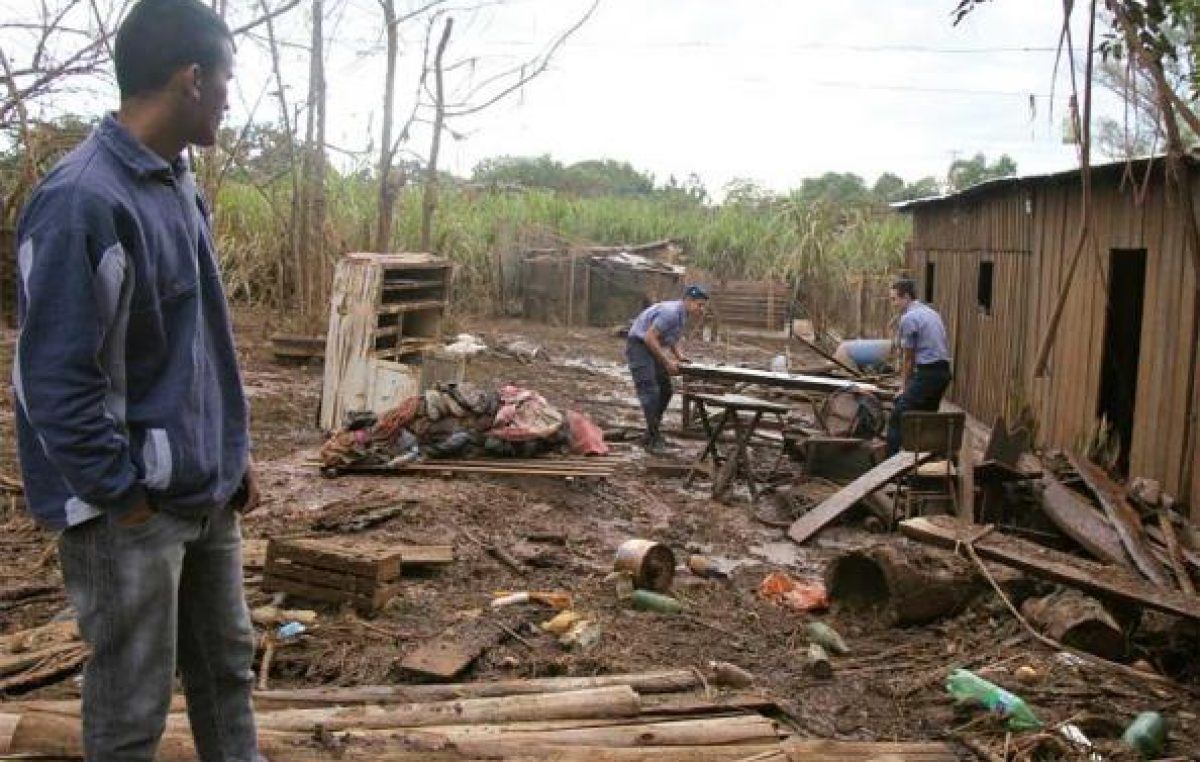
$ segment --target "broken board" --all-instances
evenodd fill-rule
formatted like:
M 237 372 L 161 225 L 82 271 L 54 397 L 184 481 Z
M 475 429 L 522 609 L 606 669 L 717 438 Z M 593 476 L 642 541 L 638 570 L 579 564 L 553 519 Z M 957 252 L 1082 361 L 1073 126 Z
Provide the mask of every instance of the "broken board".
M 886 484 L 932 458 L 928 453 L 919 456 L 911 452 L 902 451 L 874 467 L 794 522 L 788 530 L 788 536 L 797 543 L 803 543 L 858 502 L 881 488 Z
M 1155 589 L 1131 572 L 1112 565 L 1101 564 L 1047 548 L 1032 542 L 993 531 L 972 543 L 977 554 L 982 558 L 1103 597 L 1109 597 L 1200 622 L 1200 599 L 1170 590 Z M 961 552 L 961 544 L 978 534 L 979 526 L 962 524 L 950 517 L 916 517 L 900 523 L 901 533 L 911 539 Z
M 502 642 L 509 635 L 499 622 L 486 614 L 471 620 L 455 624 L 435 637 L 424 642 L 402 660 L 400 666 L 404 669 L 427 677 L 448 680 L 459 674 L 488 649 Z
M 1097 498 L 1103 508 L 1134 565 L 1144 576 L 1160 588 L 1171 588 L 1162 567 L 1149 551 L 1145 543 L 1140 518 L 1135 510 L 1125 498 L 1124 488 L 1112 481 L 1098 466 L 1073 454 L 1066 454 L 1070 465 L 1077 472 Z
M 1048 475 L 1043 477 L 1042 511 L 1056 527 L 1099 560 L 1131 568 L 1119 537 L 1105 516 L 1052 476 Z
M 746 383 L 781 389 L 822 392 L 830 393 L 847 389 L 868 393 L 889 401 L 895 396 L 894 392 L 875 385 L 836 377 L 776 372 L 734 366 L 693 363 L 680 364 L 680 374 L 685 380 L 694 379 L 735 383 Z

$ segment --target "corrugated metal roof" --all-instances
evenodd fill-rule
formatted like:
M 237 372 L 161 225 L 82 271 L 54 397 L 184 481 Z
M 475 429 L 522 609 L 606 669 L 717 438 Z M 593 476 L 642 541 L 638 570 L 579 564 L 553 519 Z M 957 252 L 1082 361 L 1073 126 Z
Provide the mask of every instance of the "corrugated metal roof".
M 901 212 L 906 212 L 918 207 L 930 206 L 945 203 L 953 203 L 986 194 L 998 190 L 1077 178 L 1080 172 L 1079 167 L 1069 170 L 1033 175 L 1005 177 L 988 180 L 954 193 L 919 198 L 890 204 L 891 208 Z M 1165 159 L 1165 155 L 1158 155 L 1151 157 L 1146 157 L 1092 165 L 1091 170 L 1093 176 L 1102 176 L 1124 171 L 1128 167 L 1134 169 L 1142 169 L 1149 163 L 1158 163 Z M 1189 154 L 1183 157 L 1194 165 L 1198 163 L 1196 156 Z

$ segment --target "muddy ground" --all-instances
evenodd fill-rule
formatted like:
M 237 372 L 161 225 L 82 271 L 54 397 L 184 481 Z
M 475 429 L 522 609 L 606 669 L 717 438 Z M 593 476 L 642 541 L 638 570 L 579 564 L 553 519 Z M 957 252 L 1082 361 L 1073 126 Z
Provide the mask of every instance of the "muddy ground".
M 1078 665 L 1033 640 L 994 594 L 982 596 L 964 612 L 930 626 L 900 629 L 855 612 L 803 613 L 763 600 L 755 592 L 770 571 L 782 570 L 801 580 L 821 580 L 825 563 L 838 552 L 880 540 L 853 526 L 831 527 L 803 548 L 790 542 L 780 529 L 758 521 L 744 494 L 715 503 L 702 483 L 684 490 L 681 479 L 646 476 L 643 456 L 632 444 L 616 443 L 616 452 L 626 458 L 613 478 L 603 481 L 467 476 L 456 477 L 321 477 L 312 463 L 323 436 L 315 428 L 321 368 L 276 365 L 268 349 L 272 318 L 241 312 L 237 329 L 265 503 L 244 522 L 248 539 L 301 532 L 323 516 L 348 515 L 363 507 L 405 502 L 406 511 L 361 536 L 396 542 L 452 544 L 456 563 L 413 579 L 398 598 L 370 619 L 325 605 L 299 604 L 320 611 L 320 621 L 301 642 L 277 651 L 269 680 L 272 687 L 405 682 L 398 663 L 418 643 L 482 609 L 497 590 L 565 590 L 574 595 L 577 608 L 602 624 L 604 636 L 584 652 L 566 651 L 551 637 L 527 628 L 486 653 L 462 679 L 477 680 L 705 666 L 711 660 L 729 661 L 752 671 L 786 710 L 786 719 L 800 734 L 841 739 L 896 740 L 960 738 L 1001 760 L 1006 741 L 1001 724 L 992 718 L 955 709 L 942 686 L 951 667 L 964 665 L 1022 695 L 1048 725 L 1071 720 L 1102 748 L 1113 747 L 1122 727 L 1140 710 L 1163 711 L 1171 728 L 1171 753 L 1180 756 L 1200 749 L 1196 671 L 1180 673 L 1187 683 L 1173 687 L 1105 669 Z M 467 378 L 486 383 L 510 382 L 540 390 L 552 403 L 582 409 L 607 428 L 636 427 L 640 415 L 621 364 L 622 340 L 602 329 L 564 330 L 519 321 L 464 321 L 462 325 L 492 346 L 518 336 L 542 344 L 548 357 L 527 363 L 489 351 L 471 360 Z M 680 572 L 674 589 L 689 613 L 677 616 L 633 611 L 619 601 L 606 575 L 618 544 L 633 536 L 668 543 L 680 558 L 690 550 L 725 560 L 735 567 L 728 580 L 705 580 Z M 0 515 L 0 588 L 58 580 L 53 537 L 33 527 L 20 510 L 4 506 Z M 567 546 L 550 548 L 543 565 L 519 577 L 463 536 L 462 528 L 487 541 L 519 550 L 530 533 L 564 533 Z M 851 654 L 836 659 L 833 679 L 815 679 L 804 671 L 805 625 L 815 617 L 830 623 L 850 642 Z M 52 589 L 0 610 L 0 634 L 43 623 L 65 608 L 62 594 Z M 691 353 L 698 359 L 768 363 L 773 349 L 765 339 L 735 344 L 694 344 Z M 1076 758 L 1068 745 L 1050 732 L 1008 738 L 1009 750 L 1031 759 Z M 7 394 L 0 405 L 0 474 L 16 475 L 11 403 Z M 72 677 L 25 697 L 76 696 L 78 682 Z M 251 569 L 246 588 L 252 607 L 270 601 Z M 1028 664 L 1041 676 L 1034 686 L 1017 683 L 1013 672 Z M 551 616 L 548 610 L 530 606 L 517 612 L 533 624 Z M 679 438 L 681 461 L 695 455 L 700 442 Z M 7 369 L 15 336 L 6 331 L 0 349 Z

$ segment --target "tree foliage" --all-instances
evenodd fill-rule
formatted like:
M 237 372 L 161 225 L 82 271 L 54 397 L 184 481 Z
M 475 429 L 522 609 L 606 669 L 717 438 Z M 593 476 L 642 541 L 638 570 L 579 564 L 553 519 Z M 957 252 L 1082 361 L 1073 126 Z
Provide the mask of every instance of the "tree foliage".
M 582 161 L 568 166 L 546 155 L 536 157 L 521 157 L 505 156 L 486 159 L 477 164 L 472 173 L 473 182 L 497 185 L 515 185 L 527 188 L 541 188 L 586 197 L 613 195 L 648 195 L 655 189 L 653 175 L 637 171 L 627 162 L 620 162 L 609 159 Z
M 948 174 L 948 184 L 951 190 L 959 191 L 992 179 L 1015 176 L 1017 172 L 1017 166 L 1014 160 L 1006 154 L 1002 155 L 993 162 L 989 163 L 984 153 L 978 151 L 974 156 L 968 159 L 957 159 L 952 162 Z

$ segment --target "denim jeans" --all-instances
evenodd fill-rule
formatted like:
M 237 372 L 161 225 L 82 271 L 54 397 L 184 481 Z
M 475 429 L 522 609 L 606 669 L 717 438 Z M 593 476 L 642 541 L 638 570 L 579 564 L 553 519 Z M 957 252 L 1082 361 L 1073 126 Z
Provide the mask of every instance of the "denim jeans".
M 951 374 L 949 363 L 934 363 L 916 367 L 903 392 L 895 400 L 893 410 L 888 420 L 887 443 L 889 456 L 898 453 L 901 447 L 901 417 L 904 412 L 912 410 L 918 411 L 937 412 L 943 396 L 951 380 Z
M 239 515 L 229 507 L 218 508 L 199 516 L 181 517 L 159 511 L 142 525 L 125 529 L 104 515 L 64 531 L 58 544 L 67 594 L 77 614 L 81 633 L 93 650 L 83 675 L 82 716 L 83 742 L 86 762 L 152 762 L 165 726 L 177 666 L 182 679 L 193 738 L 201 762 L 254 762 L 259 759 L 252 704 L 254 636 L 244 596 Z
M 662 418 L 673 395 L 673 388 L 670 375 L 643 341 L 631 338 L 626 343 L 626 356 L 637 395 L 645 418 L 648 438 L 658 437 Z

